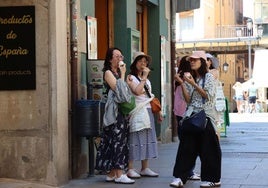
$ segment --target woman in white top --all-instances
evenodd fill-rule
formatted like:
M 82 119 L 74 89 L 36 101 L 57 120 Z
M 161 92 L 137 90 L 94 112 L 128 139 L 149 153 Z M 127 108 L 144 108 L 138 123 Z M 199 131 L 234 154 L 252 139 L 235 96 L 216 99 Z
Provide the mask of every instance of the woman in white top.
M 148 94 L 154 96 L 151 92 L 151 83 L 148 77 L 150 70 L 148 67 L 151 61 L 151 57 L 147 55 L 142 52 L 135 52 L 134 56 L 134 60 L 130 67 L 131 70 L 129 78 L 131 81 L 129 85 L 135 97 L 136 104 L 136 108 L 140 108 L 136 112 L 130 115 L 130 125 L 129 148 L 129 162 L 127 175 L 131 178 L 139 178 L 142 176 L 153 177 L 157 177 L 158 173 L 155 172 L 150 169 L 148 159 L 158 158 L 157 141 L 155 127 L 155 123 L 154 116 L 151 109 L 150 100 L 151 100 Z M 139 171 L 135 170 L 133 164 L 134 161 L 141 161 L 141 170 Z M 160 122 L 162 119 L 161 110 L 158 114 Z

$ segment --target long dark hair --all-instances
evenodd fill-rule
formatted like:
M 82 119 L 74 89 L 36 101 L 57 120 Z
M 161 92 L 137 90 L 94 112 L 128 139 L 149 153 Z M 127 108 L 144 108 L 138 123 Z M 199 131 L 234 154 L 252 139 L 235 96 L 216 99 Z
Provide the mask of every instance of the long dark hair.
M 176 73 L 179 73 L 181 78 L 183 78 L 184 73 L 187 72 L 191 72 L 191 69 L 190 62 L 187 60 L 188 56 L 183 56 L 180 60 L 179 66 L 178 68 L 178 72 Z M 180 85 L 179 82 L 175 81 L 175 88 Z
M 107 50 L 105 59 L 102 71 L 103 71 L 103 79 L 104 91 L 103 93 L 106 97 L 108 93 L 109 89 L 110 91 L 110 87 L 107 83 L 104 78 L 104 75 L 107 70 L 111 70 L 111 63 L 110 61 L 113 57 L 113 51 L 116 50 L 120 51 L 122 54 L 122 52 L 119 48 L 113 47 Z M 117 71 L 118 73 L 119 71 L 119 75 L 115 75 L 115 73 L 113 73 L 116 78 L 119 78 L 121 74 L 120 71 L 119 67 Z
M 119 48 L 113 47 L 111 48 L 110 48 L 107 50 L 105 59 L 104 64 L 102 71 L 104 72 L 108 70 L 111 70 L 111 63 L 110 61 L 113 57 L 113 51 L 116 50 L 120 51 L 122 54 L 122 52 Z
M 204 78 L 207 72 L 208 72 L 207 63 L 206 65 L 206 60 L 202 58 L 200 58 L 201 64 L 200 68 L 197 70 L 198 73 L 201 78 Z M 197 77 L 197 75 L 195 71 L 192 71 L 192 75 L 195 81 L 196 81 Z
M 209 67 L 207 68 L 211 69 L 215 69 L 214 65 L 213 67 L 213 62 L 211 58 L 207 58 L 207 61 L 211 61 L 211 63 Z

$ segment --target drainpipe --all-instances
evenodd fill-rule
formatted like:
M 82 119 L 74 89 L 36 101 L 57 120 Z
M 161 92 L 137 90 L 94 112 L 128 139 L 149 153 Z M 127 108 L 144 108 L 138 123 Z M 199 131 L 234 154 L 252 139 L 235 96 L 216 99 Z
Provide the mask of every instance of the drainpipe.
M 87 161 L 89 165 L 87 170 L 89 170 L 89 176 L 94 176 L 94 144 L 93 139 L 85 138 L 79 139 L 77 135 L 77 128 L 75 110 L 77 105 L 77 101 L 79 98 L 78 94 L 79 82 L 78 73 L 77 75 L 79 61 L 78 58 L 78 34 L 77 32 L 78 28 L 77 23 L 80 18 L 80 10 L 79 12 L 80 4 L 80 0 L 72 0 L 71 3 L 71 107 L 72 111 L 71 116 L 71 132 L 70 134 L 72 139 L 71 140 L 72 145 L 71 148 L 71 156 L 72 164 L 71 162 L 72 171 L 72 175 L 77 175 L 81 169 L 79 165 L 79 156 L 88 155 L 88 161 Z M 78 174 L 79 176 L 82 174 Z
M 76 151 L 78 150 L 77 147 L 78 146 L 77 139 L 75 139 L 75 134 L 74 136 L 76 126 L 75 123 L 75 117 L 74 113 L 75 109 L 76 101 L 78 97 L 78 90 L 77 92 L 78 84 L 77 66 L 78 60 L 77 37 L 77 19 L 79 18 L 76 0 L 72 0 L 70 3 L 70 14 L 71 16 L 70 21 L 71 25 L 70 29 L 71 35 L 71 50 L 71 66 L 70 64 L 71 70 L 70 69 L 71 75 L 71 110 L 70 114 L 71 126 L 71 130 L 69 135 L 71 136 L 71 152 L 70 157 L 71 163 L 70 161 L 71 171 L 71 175 L 72 177 L 75 173 L 76 175 L 77 163 L 78 159 Z
M 77 37 L 77 20 L 79 16 L 78 13 L 76 0 L 72 0 L 71 3 L 71 101 L 72 109 L 74 109 L 75 103 L 78 97 L 78 90 L 77 92 L 78 82 L 77 68 L 78 58 Z

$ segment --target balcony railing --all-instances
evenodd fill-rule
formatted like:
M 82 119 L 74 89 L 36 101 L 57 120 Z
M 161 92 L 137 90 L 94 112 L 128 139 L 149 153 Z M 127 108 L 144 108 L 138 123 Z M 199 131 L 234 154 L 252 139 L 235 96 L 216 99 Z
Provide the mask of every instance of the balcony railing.
M 211 36 L 206 38 L 197 38 L 191 37 L 191 39 L 185 38 L 180 39 L 176 43 L 176 49 L 177 47 L 176 54 L 185 54 L 190 53 L 194 50 L 203 50 L 213 52 L 216 54 L 226 54 L 227 51 L 233 52 L 240 53 L 246 53 L 249 51 L 249 47 L 252 48 L 256 47 L 256 46 L 264 48 L 268 47 L 265 43 L 259 43 L 262 38 L 263 31 L 265 30 L 264 24 L 259 25 L 254 25 L 250 31 L 246 25 L 227 25 L 219 27 L 215 27 L 215 29 Z M 189 33 L 194 30 L 188 30 L 188 34 Z M 195 36 L 194 34 L 190 36 Z M 268 26 L 267 29 L 268 31 Z M 189 36 L 191 35 L 186 35 Z
M 223 26 L 216 26 L 216 38 L 224 38 L 239 37 L 254 36 L 254 28 L 253 28 L 249 30 L 246 26 L 234 25 L 225 25 Z

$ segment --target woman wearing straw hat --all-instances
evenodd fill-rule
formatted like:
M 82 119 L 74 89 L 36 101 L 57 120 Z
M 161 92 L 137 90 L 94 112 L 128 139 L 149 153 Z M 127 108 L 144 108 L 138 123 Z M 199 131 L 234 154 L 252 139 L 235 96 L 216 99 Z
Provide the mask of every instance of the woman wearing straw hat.
M 151 57 L 142 52 L 134 52 L 134 60 L 130 67 L 130 74 L 128 77 L 131 81 L 129 85 L 135 98 L 136 103 L 136 107 L 135 112 L 130 114 L 130 122 L 129 120 L 130 127 L 129 146 L 130 146 L 128 171 L 127 173 L 128 177 L 133 178 L 140 178 L 141 176 L 154 177 L 158 177 L 158 173 L 155 172 L 149 168 L 149 159 L 158 158 L 157 140 L 156 136 L 154 115 L 152 112 L 150 102 L 153 99 L 149 96 L 154 96 L 151 92 L 151 83 L 148 78 L 150 70 L 149 65 L 151 62 Z M 133 165 L 134 161 L 141 161 L 141 170 L 139 171 L 135 170 Z M 159 121 L 163 121 L 162 120 L 161 110 L 158 114 Z M 132 121 L 132 119 L 136 119 L 136 121 Z M 138 112 L 136 109 L 139 109 Z

